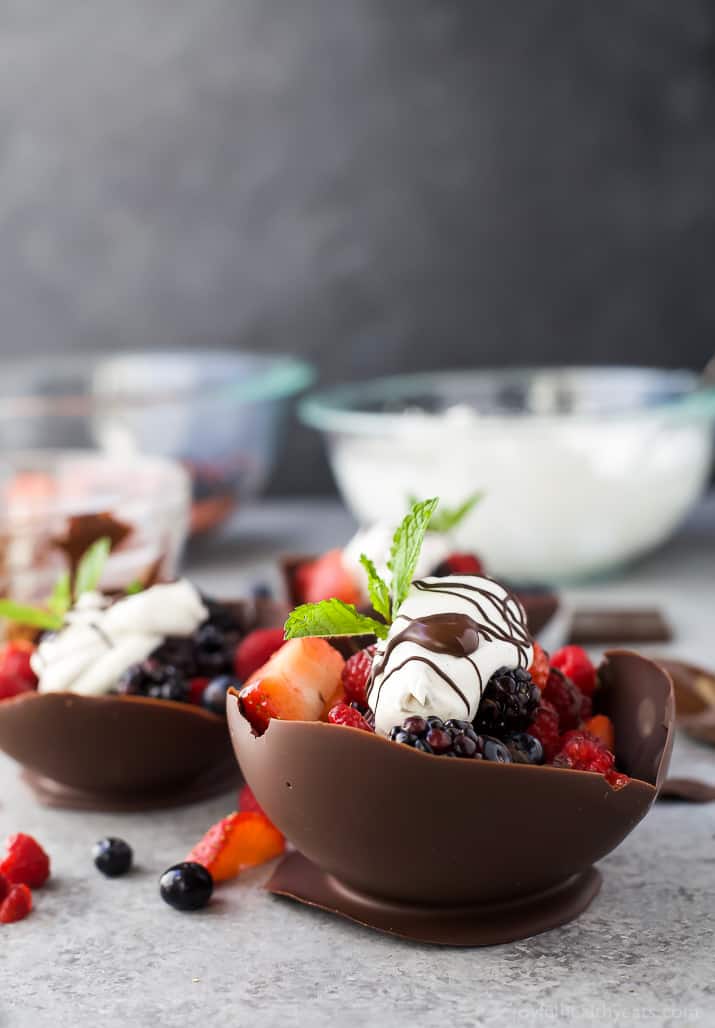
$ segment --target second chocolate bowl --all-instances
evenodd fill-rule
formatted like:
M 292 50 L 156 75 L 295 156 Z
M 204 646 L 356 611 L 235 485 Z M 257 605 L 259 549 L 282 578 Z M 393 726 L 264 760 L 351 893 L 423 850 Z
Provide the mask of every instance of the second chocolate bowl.
M 256 738 L 239 711 L 236 695 L 228 695 L 228 719 L 233 745 L 244 776 L 262 807 L 299 851 L 286 857 L 267 886 L 272 891 L 336 913 L 373 928 L 422 942 L 479 946 L 512 941 L 564 924 L 585 910 L 600 888 L 600 873 L 593 867 L 631 832 L 654 802 L 667 770 L 672 746 L 674 711 L 672 682 L 663 668 L 633 652 L 615 651 L 607 654 L 600 669 L 600 711 L 610 716 L 616 729 L 618 767 L 632 778 L 624 788 L 613 789 L 602 775 L 559 768 L 453 760 L 425 754 L 355 729 L 316 722 L 272 721 L 264 735 Z
M 27 693 L 0 702 L 0 748 L 24 767 L 23 775 L 41 803 L 68 808 L 103 810 L 140 810 L 182 805 L 225 791 L 239 780 L 224 717 L 193 705 L 139 696 L 84 696 L 69 692 Z M 270 601 L 229 603 L 243 631 L 282 625 L 286 609 Z

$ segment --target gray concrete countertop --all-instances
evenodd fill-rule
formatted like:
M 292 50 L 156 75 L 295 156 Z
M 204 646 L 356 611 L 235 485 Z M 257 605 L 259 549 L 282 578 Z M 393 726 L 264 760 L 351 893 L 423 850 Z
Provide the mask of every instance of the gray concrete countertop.
M 207 911 L 185 916 L 166 907 L 157 896 L 157 875 L 182 857 L 208 826 L 233 808 L 233 795 L 182 809 L 141 815 L 91 814 L 42 809 L 18 779 L 16 765 L 0 756 L 0 837 L 19 829 L 37 835 L 53 857 L 52 883 L 36 895 L 36 911 L 25 922 L 0 930 L 0 1028 L 114 1026 L 169 1028 L 209 1026 L 304 1028 L 381 1026 L 564 1025 L 715 1025 L 714 939 L 715 909 L 715 806 L 658 805 L 617 851 L 601 863 L 604 887 L 588 912 L 571 925 L 519 943 L 486 949 L 450 950 L 404 943 L 270 896 L 259 889 L 269 870 L 263 868 L 221 888 Z M 715 605 L 715 505 L 711 500 L 666 548 L 641 563 L 619 580 L 565 592 L 567 598 L 663 605 L 678 631 L 670 652 L 715 663 L 712 623 Z M 335 505 L 267 504 L 239 518 L 237 541 L 194 548 L 188 570 L 202 586 L 228 595 L 273 576 L 271 561 L 277 551 L 321 548 L 344 540 L 351 522 Z M 108 833 L 126 838 L 134 848 L 137 870 L 123 879 L 105 880 L 93 868 L 89 853 L 93 841 Z M 672 771 L 715 780 L 715 752 L 681 737 L 677 740 Z M 515 825 L 510 845 L 528 846 Z

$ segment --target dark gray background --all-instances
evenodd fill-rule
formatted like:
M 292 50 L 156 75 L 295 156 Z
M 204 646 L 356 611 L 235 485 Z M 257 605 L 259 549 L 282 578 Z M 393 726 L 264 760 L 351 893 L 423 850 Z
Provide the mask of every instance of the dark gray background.
M 602 0 L 500 0 L 123 0 L 5 0 L 0 5 L 0 309 L 3 353 L 71 347 L 216 344 L 301 352 L 318 363 L 324 382 L 390 371 L 512 362 L 608 361 L 700 366 L 712 350 L 715 325 L 715 5 L 709 0 Z M 313 435 L 296 433 L 273 485 L 277 490 L 321 490 L 330 484 Z

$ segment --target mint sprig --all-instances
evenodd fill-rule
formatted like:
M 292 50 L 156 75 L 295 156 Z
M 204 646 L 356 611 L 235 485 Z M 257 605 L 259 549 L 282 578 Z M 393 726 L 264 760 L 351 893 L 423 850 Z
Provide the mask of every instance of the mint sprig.
M 70 575 L 64 571 L 59 577 L 44 607 L 18 603 L 8 598 L 0 598 L 0 617 L 21 624 L 41 629 L 57 631 L 61 628 L 66 614 L 72 605 L 72 592 Z M 74 594 L 75 600 L 83 593 L 96 589 L 101 578 L 112 545 L 109 537 L 102 537 L 89 547 L 80 560 L 75 578 Z
M 368 616 L 360 614 L 354 606 L 334 598 L 317 603 L 310 603 L 299 605 L 289 615 L 284 628 L 285 638 L 353 636 L 358 635 L 374 635 L 385 639 L 388 629 L 387 625 Z
M 315 603 L 302 604 L 294 609 L 285 623 L 285 638 L 350 636 L 372 634 L 382 639 L 386 638 L 391 624 L 399 608 L 407 596 L 418 561 L 425 533 L 439 501 L 435 498 L 415 503 L 394 534 L 388 567 L 391 572 L 390 586 L 379 576 L 373 561 L 363 553 L 359 559 L 368 576 L 368 591 L 374 610 L 384 618 L 385 622 L 360 614 L 354 606 L 334 598 Z
M 387 584 L 377 572 L 374 562 L 366 554 L 361 554 L 360 561 L 367 574 L 368 582 L 368 593 L 374 610 L 382 616 L 387 622 L 391 622 L 391 605 L 390 590 Z
M 406 599 L 419 558 L 425 534 L 439 501 L 438 497 L 415 503 L 396 530 L 393 540 L 388 567 L 392 574 L 390 590 L 392 598 L 393 611 L 397 610 Z
M 485 494 L 481 491 L 476 491 L 468 497 L 460 504 L 452 508 L 440 506 L 433 514 L 428 527 L 428 531 L 443 534 L 447 534 L 453 531 L 483 499 Z M 418 501 L 415 497 L 409 495 L 408 500 L 411 507 Z
M 110 552 L 112 544 L 109 537 L 104 536 L 96 540 L 85 552 L 79 562 L 75 578 L 75 598 L 79 597 L 82 593 L 94 591 L 98 586 Z

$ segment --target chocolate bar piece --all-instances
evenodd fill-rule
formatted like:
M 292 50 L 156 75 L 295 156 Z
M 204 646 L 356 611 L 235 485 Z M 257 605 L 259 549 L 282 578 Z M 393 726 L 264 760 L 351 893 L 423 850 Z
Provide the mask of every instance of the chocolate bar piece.
M 582 645 L 599 645 L 619 643 L 635 643 L 666 642 L 672 639 L 672 631 L 661 611 L 655 608 L 633 609 L 593 608 L 577 608 L 573 614 L 569 638 L 570 643 Z

